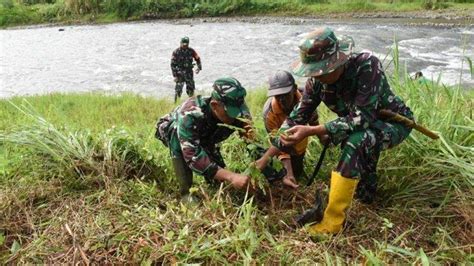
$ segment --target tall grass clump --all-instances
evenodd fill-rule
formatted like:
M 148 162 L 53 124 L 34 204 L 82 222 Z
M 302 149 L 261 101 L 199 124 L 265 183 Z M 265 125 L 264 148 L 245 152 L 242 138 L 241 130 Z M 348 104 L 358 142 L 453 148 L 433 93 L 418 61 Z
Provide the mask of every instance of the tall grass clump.
M 474 144 L 474 126 L 472 110 L 472 90 L 466 90 L 460 86 L 448 87 L 437 80 L 428 85 L 411 79 L 406 70 L 401 69 L 400 62 L 395 67 L 394 73 L 405 73 L 401 78 L 394 74 L 395 79 L 390 80 L 392 87 L 397 93 L 401 94 L 406 101 L 408 106 L 414 111 L 417 122 L 435 130 L 440 136 L 440 141 L 434 141 L 418 133 L 412 133 L 407 146 L 403 153 L 408 162 L 418 158 L 415 165 L 420 169 L 419 163 L 427 167 L 422 169 L 429 175 L 452 175 L 465 178 L 455 178 L 456 182 L 469 182 L 474 175 L 474 170 L 472 162 L 474 154 L 471 148 Z M 398 48 L 395 44 L 393 59 L 398 62 Z
M 16 4 L 13 0 L 0 0 L 0 26 L 11 25 L 23 24 L 30 23 L 38 23 L 39 19 L 38 20 L 38 15 L 31 11 L 27 8 L 25 6 Z
M 27 127 L 8 132 L 4 132 L 0 135 L 5 145 L 14 145 L 26 149 L 31 156 L 29 159 L 33 162 L 39 162 L 38 166 L 32 162 L 31 167 L 39 166 L 40 169 L 28 169 L 37 171 L 48 178 L 54 177 L 69 178 L 85 178 L 89 176 L 98 176 L 106 179 L 115 178 L 150 178 L 156 180 L 164 173 L 154 153 L 145 147 L 143 141 L 129 133 L 125 129 L 115 128 L 110 129 L 98 135 L 93 135 L 89 130 L 69 131 L 65 128 L 61 130 L 46 120 L 26 103 L 21 106 L 13 105 L 20 112 L 30 118 L 30 123 Z
M 449 5 L 445 2 L 447 1 L 435 0 L 422 0 L 421 2 L 421 6 L 425 9 L 432 9 L 430 10 L 443 9 L 449 7 Z
M 64 12 L 69 13 L 80 15 L 83 14 L 89 14 L 91 13 L 96 14 L 100 12 L 101 10 L 101 2 L 103 1 L 97 0 L 64 0 Z

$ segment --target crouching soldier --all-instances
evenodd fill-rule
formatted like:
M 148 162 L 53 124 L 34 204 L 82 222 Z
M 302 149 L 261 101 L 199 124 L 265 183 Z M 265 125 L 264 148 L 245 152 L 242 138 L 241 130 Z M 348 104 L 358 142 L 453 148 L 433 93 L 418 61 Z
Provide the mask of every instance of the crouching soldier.
M 212 95 L 208 97 L 198 95 L 188 99 L 169 114 L 159 119 L 157 126 L 156 137 L 162 141 L 170 150 L 175 173 L 180 185 L 180 193 L 186 199 L 190 198 L 189 193 L 193 180 L 193 172 L 203 176 L 209 183 L 215 180 L 228 182 L 238 189 L 245 188 L 249 180 L 248 176 L 226 170 L 224 161 L 216 144 L 228 138 L 235 130 L 218 125 L 222 123 L 245 129 L 244 137 L 252 138 L 253 132 L 250 125 L 236 118 L 239 117 L 250 118 L 250 114 L 245 102 L 246 90 L 235 78 L 222 78 L 214 81 Z
M 301 98 L 301 93 L 299 92 L 293 76 L 288 71 L 279 70 L 269 78 L 269 87 L 267 95 L 269 97 L 264 105 L 263 112 L 264 123 L 267 132 L 275 134 L 280 128 L 283 123 L 294 108 L 299 102 Z M 308 142 L 308 138 L 304 138 L 302 141 L 294 145 L 294 154 L 292 155 L 282 152 L 278 156 L 286 170 L 286 175 L 283 179 L 283 183 L 288 186 L 294 188 L 298 187 L 295 177 L 298 180 L 306 176 L 305 175 L 303 162 Z M 315 115 L 310 120 L 310 124 L 317 125 L 317 114 L 315 111 Z
M 292 70 L 296 75 L 308 77 L 302 100 L 282 126 L 288 134 L 274 139 L 274 145 L 279 149 L 271 148 L 267 153 L 267 157 L 286 147 L 294 145 L 310 135 L 329 136 L 333 144 L 340 144 L 342 152 L 338 164 L 331 176 L 329 197 L 322 221 L 310 227 L 309 233 L 315 235 L 322 233 L 336 233 L 341 231 L 345 216 L 345 211 L 349 208 L 354 194 L 364 202 L 373 202 L 377 185 L 376 167 L 381 151 L 399 145 L 410 133 L 412 129 L 398 122 L 388 122 L 379 118 L 380 111 L 384 109 L 413 120 L 413 114 L 400 97 L 394 95 L 387 81 L 380 60 L 370 52 L 352 53 L 353 39 L 346 36 L 337 37 L 330 28 L 321 28 L 307 34 L 299 46 L 301 59 L 292 65 Z M 339 117 L 322 125 L 312 126 L 305 125 L 321 102 L 322 102 Z

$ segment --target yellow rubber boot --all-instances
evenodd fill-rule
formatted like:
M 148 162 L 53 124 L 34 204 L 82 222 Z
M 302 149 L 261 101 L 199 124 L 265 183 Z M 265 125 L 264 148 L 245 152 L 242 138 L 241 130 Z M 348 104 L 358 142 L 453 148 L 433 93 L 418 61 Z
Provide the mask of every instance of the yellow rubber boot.
M 310 226 L 308 231 L 311 236 L 316 236 L 322 233 L 337 233 L 342 230 L 342 226 L 345 219 L 345 211 L 350 205 L 359 180 L 358 179 L 346 178 L 340 175 L 340 173 L 332 171 L 332 173 L 328 204 L 325 210 L 322 221 L 318 224 Z

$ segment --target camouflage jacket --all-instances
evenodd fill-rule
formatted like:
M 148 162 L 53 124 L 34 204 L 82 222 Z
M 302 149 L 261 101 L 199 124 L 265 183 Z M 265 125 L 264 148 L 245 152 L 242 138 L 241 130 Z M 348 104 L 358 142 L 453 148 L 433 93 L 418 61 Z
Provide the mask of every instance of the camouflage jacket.
M 302 125 L 307 123 L 318 106 L 322 101 L 332 111 L 339 116 L 334 120 L 324 124 L 333 143 L 336 144 L 347 138 L 350 133 L 354 131 L 364 130 L 368 128 L 377 129 L 382 129 L 388 125 L 377 118 L 379 109 L 388 109 L 409 118 L 413 118 L 413 114 L 400 97 L 394 95 L 388 83 L 380 62 L 378 58 L 374 56 L 369 52 L 363 52 L 358 54 L 352 54 L 345 66 L 345 70 L 339 80 L 334 84 L 323 84 L 313 78 L 309 78 L 306 83 L 303 98 L 282 126 L 282 129 L 287 129 L 297 124 Z M 275 146 L 282 148 L 277 138 L 273 140 Z
M 200 70 L 202 69 L 200 57 L 194 49 L 190 47 L 186 48 L 183 48 L 179 47 L 173 52 L 171 60 L 171 68 L 173 76 L 174 77 L 176 77 L 181 72 L 187 72 L 192 71 L 193 65 L 193 59 L 195 60 L 198 68 Z
M 190 168 L 195 172 L 206 177 L 206 179 L 213 178 L 217 171 L 219 166 L 223 166 L 223 162 L 217 162 L 215 153 L 219 153 L 216 144 L 228 138 L 235 130 L 217 124 L 222 123 L 212 115 L 210 104 L 211 98 L 198 95 L 198 96 L 187 99 L 183 104 L 161 119 L 168 121 L 164 128 L 158 124 L 159 138 L 165 141 L 170 149 L 173 156 L 182 156 Z M 245 123 L 236 119 L 233 126 L 244 129 Z

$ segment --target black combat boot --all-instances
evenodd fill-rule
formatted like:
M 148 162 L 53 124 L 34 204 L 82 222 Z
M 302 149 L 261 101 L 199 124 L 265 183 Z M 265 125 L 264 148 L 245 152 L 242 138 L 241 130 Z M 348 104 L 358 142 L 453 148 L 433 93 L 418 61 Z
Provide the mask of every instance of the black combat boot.
M 375 199 L 377 187 L 377 177 L 376 173 L 369 173 L 371 174 L 364 175 L 364 177 L 360 179 L 360 181 L 358 184 L 356 192 L 356 198 L 361 202 L 365 204 L 372 204 Z

